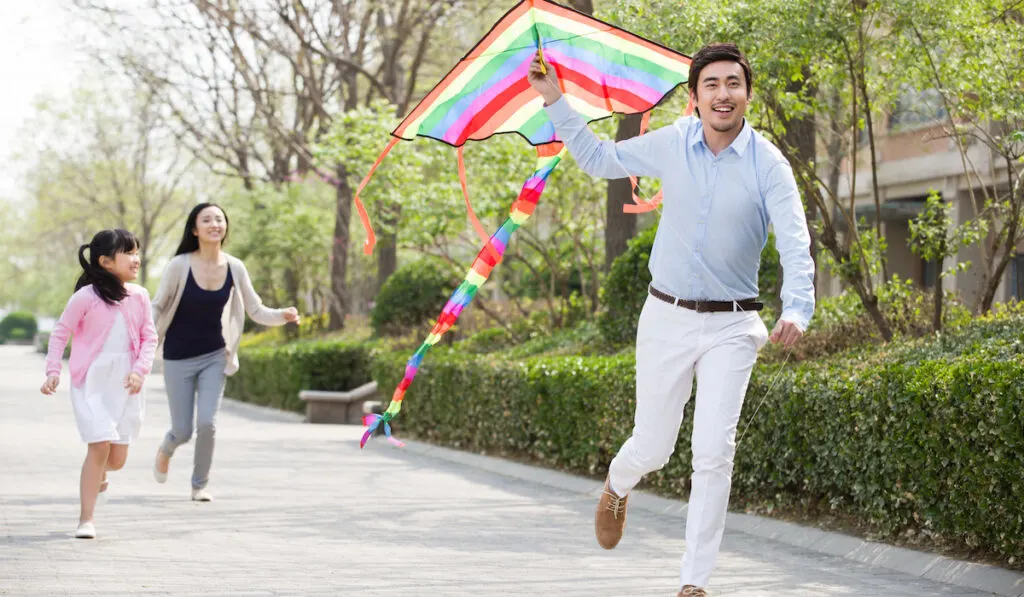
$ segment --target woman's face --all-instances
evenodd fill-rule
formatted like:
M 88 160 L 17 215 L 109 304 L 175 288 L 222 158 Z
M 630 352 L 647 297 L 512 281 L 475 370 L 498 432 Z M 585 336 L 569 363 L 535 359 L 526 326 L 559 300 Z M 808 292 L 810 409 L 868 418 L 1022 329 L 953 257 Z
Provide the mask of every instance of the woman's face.
M 198 213 L 196 220 L 196 225 L 193 231 L 201 243 L 221 243 L 225 237 L 227 230 L 227 221 L 221 209 L 215 206 L 209 206 Z

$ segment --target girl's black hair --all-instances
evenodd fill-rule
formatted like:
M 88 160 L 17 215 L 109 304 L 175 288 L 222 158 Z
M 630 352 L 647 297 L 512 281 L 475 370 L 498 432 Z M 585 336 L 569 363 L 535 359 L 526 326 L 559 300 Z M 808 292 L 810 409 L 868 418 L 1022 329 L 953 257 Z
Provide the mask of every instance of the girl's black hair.
M 127 296 L 127 291 L 124 284 L 119 278 L 102 267 L 99 262 L 101 255 L 114 259 L 117 253 L 128 253 L 139 248 L 139 241 L 133 233 L 123 229 L 107 229 L 97 233 L 89 243 L 81 246 L 78 255 L 80 264 L 84 270 L 77 282 L 75 287 L 76 291 L 91 284 L 94 290 L 101 299 L 108 304 L 115 305 Z M 84 256 L 87 249 L 89 253 L 89 260 Z
M 182 239 L 174 255 L 196 252 L 199 248 L 199 243 L 198 238 L 194 232 L 197 226 L 197 220 L 200 212 L 209 207 L 215 207 L 220 210 L 224 217 L 225 223 L 225 229 L 224 234 L 221 240 L 222 245 L 227 239 L 229 228 L 229 221 L 225 210 L 220 206 L 216 204 L 204 202 L 196 205 L 191 211 L 188 216 L 185 225 Z

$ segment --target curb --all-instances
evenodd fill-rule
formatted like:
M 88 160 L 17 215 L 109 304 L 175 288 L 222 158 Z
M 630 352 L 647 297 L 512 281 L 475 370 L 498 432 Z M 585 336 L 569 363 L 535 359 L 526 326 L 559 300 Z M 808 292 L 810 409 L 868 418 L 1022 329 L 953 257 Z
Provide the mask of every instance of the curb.
M 974 563 L 865 540 L 850 536 L 748 514 L 729 512 L 725 529 L 872 566 L 891 570 L 933 581 L 991 593 L 1004 597 L 1024 597 L 1024 574 L 990 565 Z M 409 440 L 403 440 L 408 453 L 441 459 L 508 477 L 596 498 L 603 488 L 603 483 L 562 472 L 508 461 L 500 458 L 470 453 Z M 656 514 L 685 518 L 687 503 L 681 500 L 670 499 L 635 490 L 631 494 L 630 506 Z M 367 448 L 393 450 L 389 444 L 375 439 L 367 444 Z

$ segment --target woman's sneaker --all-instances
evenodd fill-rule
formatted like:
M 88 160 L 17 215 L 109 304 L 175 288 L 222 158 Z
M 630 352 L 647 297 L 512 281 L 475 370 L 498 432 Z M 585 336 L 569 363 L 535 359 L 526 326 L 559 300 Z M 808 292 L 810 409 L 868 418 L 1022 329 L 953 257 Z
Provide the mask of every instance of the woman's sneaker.
M 204 488 L 200 489 L 192 488 L 191 498 L 193 501 L 204 502 L 211 502 L 213 498 L 212 494 Z
M 153 474 L 156 481 L 161 484 L 167 482 L 170 458 L 165 455 L 159 448 L 154 463 Z
M 93 523 L 91 522 L 84 522 L 80 524 L 75 532 L 74 537 L 81 539 L 96 539 L 96 531 Z

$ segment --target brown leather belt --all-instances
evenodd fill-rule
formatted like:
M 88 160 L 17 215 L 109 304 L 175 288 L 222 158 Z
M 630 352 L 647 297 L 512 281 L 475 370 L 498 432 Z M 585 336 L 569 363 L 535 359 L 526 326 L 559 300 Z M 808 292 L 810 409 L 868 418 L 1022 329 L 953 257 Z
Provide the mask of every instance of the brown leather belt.
M 656 298 L 670 304 L 699 312 L 726 312 L 759 311 L 763 309 L 763 303 L 759 302 L 755 299 L 745 299 L 737 301 L 713 301 L 680 299 L 660 291 L 649 285 L 649 293 Z

